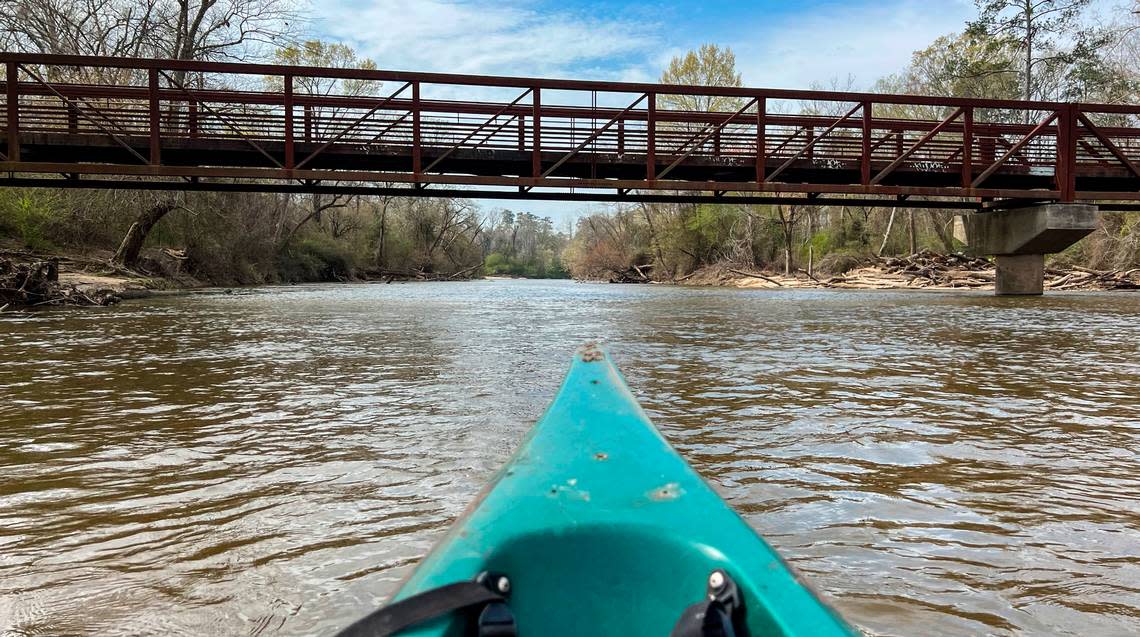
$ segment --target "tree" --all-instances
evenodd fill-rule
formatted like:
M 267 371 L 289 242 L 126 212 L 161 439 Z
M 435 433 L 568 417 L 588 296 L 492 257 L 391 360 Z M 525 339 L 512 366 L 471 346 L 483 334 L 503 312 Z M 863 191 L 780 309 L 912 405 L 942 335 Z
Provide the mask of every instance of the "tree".
M 264 48 L 278 46 L 292 35 L 297 16 L 293 0 L 135 0 L 135 2 L 156 4 L 156 15 L 162 27 L 156 29 L 158 53 L 173 59 L 186 60 L 248 59 L 259 56 Z
M 294 0 L 7 0 L 0 14 L 0 43 L 5 49 L 43 53 L 124 57 L 151 57 L 184 60 L 247 59 L 259 56 L 263 47 L 290 39 L 296 23 Z M 121 75 L 130 71 L 104 68 L 98 72 Z M 186 71 L 171 74 L 180 83 L 185 83 Z M 73 73 L 77 71 L 56 67 L 54 73 Z M 75 78 L 81 80 L 93 80 L 99 78 Z
M 1064 77 L 1071 65 L 1096 57 L 1096 50 L 1103 41 L 1103 36 L 1095 31 L 1081 28 L 1080 19 L 1092 0 L 974 0 L 979 12 L 979 18 L 968 25 L 968 31 L 977 36 L 988 36 L 1000 42 L 1014 45 L 1018 51 L 1023 99 L 1030 100 L 1053 93 L 1043 80 L 1050 75 Z
M 748 218 L 739 210 L 720 205 L 648 204 L 629 211 L 628 221 L 643 217 L 656 279 L 671 279 L 685 271 L 736 253 L 736 246 L 742 243 L 750 246 L 752 236 L 740 237 L 740 220 Z M 660 81 L 666 84 L 720 87 L 741 87 L 742 79 L 735 66 L 735 55 L 730 48 L 705 43 L 697 49 L 673 58 L 661 75 Z M 728 96 L 669 94 L 657 95 L 658 105 L 674 111 L 705 112 L 736 112 L 745 103 L 741 98 Z M 697 141 L 701 133 L 711 130 L 708 124 L 669 122 L 666 115 L 659 127 L 686 132 L 684 144 Z M 625 260 L 641 258 L 627 253 Z M 726 132 L 733 130 L 733 124 L 725 127 Z M 610 254 L 622 254 L 617 249 Z
M 777 214 L 777 219 L 780 225 L 783 239 L 784 257 L 784 272 L 785 276 L 790 276 L 792 271 L 792 257 L 793 235 L 794 227 L 799 218 L 799 214 L 801 210 L 800 206 L 796 205 L 778 205 L 773 207 Z
M 371 59 L 359 58 L 354 50 L 346 45 L 315 40 L 308 40 L 302 43 L 286 46 L 274 51 L 274 61 L 280 64 L 307 67 L 323 67 L 373 70 L 377 67 Z M 377 95 L 381 82 L 366 80 L 317 77 L 299 75 L 294 77 L 293 89 L 296 93 L 310 95 L 335 95 L 353 97 Z M 285 249 L 303 225 L 311 220 L 321 223 L 322 215 L 328 214 L 334 228 L 340 223 L 339 214 L 353 201 L 354 196 L 329 196 L 313 193 L 307 197 L 308 209 L 303 217 L 279 245 L 279 249 Z M 343 125 L 343 108 L 322 106 L 314 108 L 306 107 L 303 124 L 307 142 L 334 137 Z M 266 76 L 266 91 L 283 92 L 283 79 L 279 76 Z M 381 213 L 381 228 L 378 241 L 384 242 L 386 211 Z M 377 260 L 382 257 L 383 248 L 379 245 L 376 249 Z
M 735 53 L 728 47 L 722 48 L 713 44 L 704 44 L 696 51 L 690 51 L 683 56 L 674 56 L 659 80 L 664 84 L 689 85 L 721 87 L 742 87 L 741 75 L 735 68 Z M 697 95 L 673 95 L 663 94 L 658 96 L 659 103 L 676 110 L 704 112 L 715 111 L 737 111 L 742 105 L 740 98 L 723 96 Z
M 952 34 L 937 38 L 930 46 L 914 53 L 910 63 L 902 72 L 882 78 L 875 85 L 876 92 L 965 97 L 984 99 L 1014 99 L 1021 95 L 1020 75 L 1017 70 L 1017 48 L 1011 42 L 967 31 L 961 34 Z M 940 119 L 950 114 L 951 108 L 942 106 L 884 104 L 876 106 L 876 117 Z M 976 116 L 979 120 L 996 122 L 1017 120 L 1016 115 L 1007 110 L 991 109 L 977 109 Z
M 0 42 L 8 49 L 43 53 L 168 58 L 180 60 L 200 60 L 254 57 L 259 47 L 289 37 L 294 16 L 292 0 L 9 0 L 0 15 Z M 113 261 L 132 268 L 150 231 L 167 213 L 179 207 L 172 198 L 143 207 L 124 239 Z M 124 80 L 140 77 L 138 71 L 117 69 L 98 71 L 99 77 L 78 77 L 75 70 L 54 66 L 49 80 L 91 81 Z M 168 74 L 168 81 L 176 86 L 186 86 L 188 72 L 180 70 Z
M 325 67 L 345 69 L 376 70 L 376 63 L 368 58 L 359 58 L 353 48 L 346 45 L 315 40 L 308 40 L 302 43 L 289 45 L 278 49 L 274 52 L 274 61 L 279 64 L 307 67 Z M 295 93 L 309 95 L 335 95 L 353 97 L 378 95 L 382 82 L 371 80 L 298 76 L 294 77 L 293 89 Z M 307 108 L 305 117 L 306 128 L 313 139 L 318 139 L 340 131 L 329 128 L 339 125 L 336 121 L 344 109 L 333 107 L 322 106 Z M 266 76 L 265 81 L 267 91 L 280 93 L 283 89 L 283 79 L 278 76 Z
M 138 264 L 140 253 L 147 236 L 156 224 L 168 213 L 178 207 L 173 199 L 160 199 L 145 208 L 140 212 L 124 237 L 112 259 L 113 263 L 126 267 L 133 267 Z

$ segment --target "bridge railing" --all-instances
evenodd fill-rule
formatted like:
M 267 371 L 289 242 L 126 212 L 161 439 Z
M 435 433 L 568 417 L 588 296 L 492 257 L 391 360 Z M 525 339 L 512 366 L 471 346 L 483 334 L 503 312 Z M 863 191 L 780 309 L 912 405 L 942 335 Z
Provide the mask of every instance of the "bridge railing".
M 495 182 L 528 188 L 582 184 L 594 187 L 764 191 L 796 189 L 815 174 L 835 191 L 904 195 L 994 197 L 1036 194 L 1066 200 L 1075 199 L 1078 174 L 1140 179 L 1140 106 L 1075 104 L 837 92 L 662 85 L 243 64 L 57 56 L 2 53 L 4 144 L 0 171 L 83 173 L 93 163 L 120 165 L 121 174 L 151 174 L 130 167 L 166 165 L 162 153 L 201 149 L 253 148 L 255 160 L 242 167 L 267 169 L 264 178 L 295 179 L 339 153 L 389 153 L 409 159 L 399 178 L 411 183 L 428 183 L 450 173 L 450 183 L 485 183 L 462 172 L 481 157 L 530 166 Z M 97 138 L 118 150 L 99 161 L 26 161 L 20 149 L 81 144 L 79 138 Z M 641 164 L 642 175 L 609 181 L 583 177 L 582 163 Z M 751 168 L 750 177 L 716 182 L 717 169 Z M 318 79 L 335 88 L 318 95 L 298 90 Z M 720 110 L 695 110 L 689 105 L 715 97 Z M 346 94 L 349 83 L 370 85 L 369 94 Z M 930 186 L 907 190 L 901 175 Z M 375 181 L 389 181 L 392 172 L 375 171 Z M 1124 196 L 1114 192 L 1096 192 L 1107 198 Z M 370 178 L 355 171 L 352 179 Z

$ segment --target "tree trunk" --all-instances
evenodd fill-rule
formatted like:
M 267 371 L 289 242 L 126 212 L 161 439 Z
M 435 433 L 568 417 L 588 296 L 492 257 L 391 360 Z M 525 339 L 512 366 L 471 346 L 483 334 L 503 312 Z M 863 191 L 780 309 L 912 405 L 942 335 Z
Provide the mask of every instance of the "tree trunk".
M 375 260 L 376 266 L 382 269 L 385 268 L 385 253 L 386 231 L 386 218 L 388 210 L 388 201 L 384 201 L 382 204 L 378 242 L 375 254 Z
M 156 204 L 141 212 L 129 229 L 111 262 L 131 269 L 137 265 L 141 250 L 149 233 L 162 218 L 176 207 L 173 202 L 161 202 Z
M 897 211 L 897 207 L 892 207 L 888 221 L 880 247 L 878 251 L 878 257 L 882 256 L 889 239 Z
M 782 229 L 784 242 L 784 273 L 787 277 L 791 275 L 792 267 L 793 227 L 796 220 L 797 211 L 794 206 L 783 207 L 777 206 Z
M 1024 0 L 1024 6 L 1026 25 L 1026 29 L 1024 70 L 1025 78 L 1024 97 L 1026 101 L 1031 101 L 1033 96 L 1033 83 L 1032 72 L 1034 48 L 1034 43 L 1033 4 L 1032 0 Z M 1032 112 L 1027 110 L 1025 113 L 1025 121 L 1028 125 L 1032 120 Z
M 758 262 L 755 237 L 756 236 L 754 216 L 750 210 L 747 214 L 747 226 L 746 228 L 748 244 L 748 265 L 755 268 Z
M 809 212 L 807 221 L 808 225 L 807 231 L 808 245 L 808 257 L 807 272 L 809 277 L 814 276 L 814 220 L 815 214 L 810 212 Z
M 950 253 L 954 251 L 954 246 L 952 234 L 946 230 L 946 220 L 942 218 L 939 210 L 930 210 L 930 219 L 935 233 L 941 243 L 946 253 Z
M 784 224 L 784 257 L 784 272 L 785 276 L 790 276 L 792 268 L 791 258 L 792 250 L 792 233 L 790 224 Z
M 917 254 L 917 243 L 916 228 L 915 213 L 914 209 L 908 209 L 909 221 L 909 251 L 911 255 Z
M 650 233 L 650 240 L 655 252 L 658 266 L 664 277 L 673 278 L 673 273 L 667 268 L 663 254 L 653 221 L 649 208 L 645 203 L 641 203 L 640 205 Z

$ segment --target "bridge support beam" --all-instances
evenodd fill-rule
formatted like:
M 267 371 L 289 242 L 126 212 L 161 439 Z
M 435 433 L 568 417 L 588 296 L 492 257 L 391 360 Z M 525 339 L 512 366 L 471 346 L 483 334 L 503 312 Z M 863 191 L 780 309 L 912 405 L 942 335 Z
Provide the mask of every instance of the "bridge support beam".
M 1097 207 L 1091 204 L 1056 203 L 1018 209 L 968 214 L 966 227 L 970 245 L 977 254 L 994 255 L 997 267 L 995 290 L 996 295 L 1042 295 L 1044 287 L 1044 255 L 1064 250 L 1094 230 L 1097 222 Z
M 1042 295 L 1044 290 L 1044 254 L 1026 254 L 1022 255 L 995 255 L 996 271 L 995 294 L 999 296 L 1016 295 Z

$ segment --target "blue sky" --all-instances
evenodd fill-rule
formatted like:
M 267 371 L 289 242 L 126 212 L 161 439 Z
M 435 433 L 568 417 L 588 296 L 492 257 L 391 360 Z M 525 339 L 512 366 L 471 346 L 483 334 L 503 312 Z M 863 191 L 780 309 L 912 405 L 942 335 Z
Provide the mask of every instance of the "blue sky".
M 671 56 L 708 42 L 731 46 L 738 53 L 738 64 L 748 85 L 797 88 L 853 77 L 858 85 L 869 86 L 881 75 L 903 68 L 914 50 L 925 46 L 935 37 L 958 29 L 975 13 L 971 0 L 806 0 L 779 2 L 773 0 L 701 2 L 611 0 L 599 2 L 578 0 L 313 0 L 314 28 L 324 38 L 346 42 L 384 68 L 414 70 L 641 80 L 655 79 Z
M 344 42 L 385 69 L 638 81 L 655 81 L 671 57 L 708 42 L 729 46 L 737 53 L 737 65 L 747 86 L 804 89 L 816 84 L 868 89 L 881 76 L 904 69 L 913 51 L 927 46 L 935 37 L 959 30 L 975 13 L 972 0 L 803 0 L 707 1 L 703 2 L 611 0 L 598 2 L 575 0 L 313 0 L 313 28 L 322 39 Z M 510 203 L 510 207 L 564 219 L 580 213 L 583 205 Z M 498 207 L 499 202 L 484 202 L 484 207 Z

